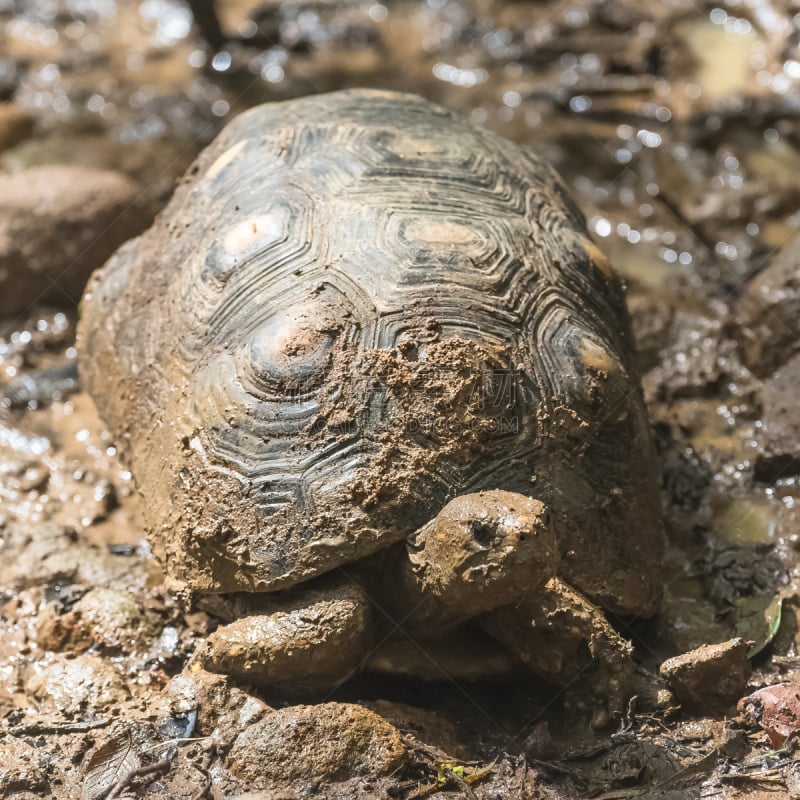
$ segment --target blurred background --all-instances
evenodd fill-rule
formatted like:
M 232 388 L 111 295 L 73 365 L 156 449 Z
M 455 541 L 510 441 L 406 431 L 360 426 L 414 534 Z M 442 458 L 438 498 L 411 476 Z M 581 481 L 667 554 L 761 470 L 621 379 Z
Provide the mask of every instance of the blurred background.
M 591 227 L 625 276 L 651 286 L 692 275 L 725 292 L 753 270 L 797 226 L 798 108 L 800 101 L 800 3 L 783 0 L 756 0 L 710 3 L 699 0 L 562 0 L 546 2 L 329 2 L 325 0 L 294 2 L 235 0 L 221 2 L 173 0 L 5 0 L 0 6 L 0 97 L 34 120 L 34 136 L 24 143 L 21 129 L 4 129 L 2 168 L 13 171 L 32 163 L 65 162 L 112 165 L 131 174 L 157 205 L 193 156 L 231 116 L 256 103 L 351 86 L 374 86 L 416 92 L 458 110 L 471 121 L 538 149 L 565 175 L 590 219 Z

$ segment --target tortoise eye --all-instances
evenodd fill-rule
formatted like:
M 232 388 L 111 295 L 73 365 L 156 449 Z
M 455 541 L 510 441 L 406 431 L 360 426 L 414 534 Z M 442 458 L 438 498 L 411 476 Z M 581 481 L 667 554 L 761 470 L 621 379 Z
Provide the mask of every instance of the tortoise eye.
M 274 316 L 257 328 L 246 341 L 242 352 L 244 372 L 251 379 L 255 389 L 275 395 L 282 395 L 305 392 L 318 385 L 331 361 L 333 348 L 337 332 L 328 319 L 318 316 L 306 307 L 300 307 Z

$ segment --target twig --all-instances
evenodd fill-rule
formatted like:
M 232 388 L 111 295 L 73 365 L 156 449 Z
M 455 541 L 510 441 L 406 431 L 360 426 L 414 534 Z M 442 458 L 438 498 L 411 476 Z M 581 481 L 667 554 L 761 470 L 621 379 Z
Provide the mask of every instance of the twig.
M 156 772 L 168 771 L 171 763 L 167 760 L 161 760 L 149 765 L 140 767 L 123 776 L 109 791 L 105 796 L 105 800 L 111 800 L 120 796 L 121 792 L 131 784 L 137 778 Z
M 211 754 L 207 752 L 205 756 L 198 765 L 192 761 L 188 762 L 202 775 L 205 784 L 192 796 L 191 800 L 205 800 L 209 795 L 212 784 L 212 780 L 208 770 L 211 759 Z
M 95 721 L 65 723 L 49 722 L 40 722 L 10 726 L 8 727 L 7 732 L 13 736 L 28 735 L 51 734 L 60 734 L 81 733 L 96 729 L 105 727 L 109 724 L 110 720 L 93 720 Z
M 456 761 L 453 757 L 436 747 L 425 744 L 416 738 L 413 733 L 405 732 L 403 737 L 410 748 L 434 760 L 449 761 Z
M 736 773 L 734 772 L 722 775 L 718 778 L 724 782 L 748 781 L 768 784 L 785 783 L 778 769 L 763 773 Z

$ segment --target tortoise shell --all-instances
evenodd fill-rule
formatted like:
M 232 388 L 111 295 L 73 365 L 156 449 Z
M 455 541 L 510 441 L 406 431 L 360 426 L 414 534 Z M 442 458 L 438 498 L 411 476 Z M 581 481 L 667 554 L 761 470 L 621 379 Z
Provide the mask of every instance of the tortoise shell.
M 81 372 L 101 414 L 127 454 L 142 495 L 153 547 L 173 580 L 199 591 L 269 591 L 285 588 L 388 547 L 424 524 L 457 495 L 487 489 L 517 491 L 545 502 L 563 554 L 560 575 L 607 608 L 624 613 L 651 611 L 658 593 L 661 526 L 651 441 L 639 387 L 621 284 L 587 234 L 584 219 L 553 169 L 527 149 L 469 125 L 452 113 L 411 94 L 353 90 L 258 106 L 235 118 L 198 158 L 151 230 L 124 245 L 90 283 L 83 301 L 80 334 Z

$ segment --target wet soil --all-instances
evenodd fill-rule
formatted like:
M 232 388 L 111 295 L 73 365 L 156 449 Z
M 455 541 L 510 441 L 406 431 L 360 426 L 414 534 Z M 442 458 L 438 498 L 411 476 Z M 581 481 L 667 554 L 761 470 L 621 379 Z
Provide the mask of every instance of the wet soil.
M 775 683 L 800 681 L 797 488 L 800 465 L 796 398 L 797 252 L 800 149 L 800 6 L 795 2 L 548 2 L 266 3 L 226 2 L 221 17 L 230 42 L 215 54 L 193 30 L 187 7 L 175 0 L 124 2 L 0 4 L 0 168 L 9 173 L 49 163 L 120 170 L 135 182 L 145 215 L 161 209 L 179 175 L 229 117 L 257 102 L 349 86 L 372 86 L 416 91 L 546 155 L 570 183 L 600 247 L 627 282 L 647 402 L 658 447 L 669 542 L 662 606 L 654 620 L 617 619 L 617 631 L 633 640 L 640 689 L 621 720 L 602 731 L 591 730 L 587 695 L 508 679 L 476 683 L 451 679 L 438 667 L 431 682 L 363 677 L 302 708 L 267 690 L 211 675 L 191 659 L 218 625 L 212 612 L 184 606 L 166 590 L 144 536 L 140 497 L 73 369 L 75 309 L 31 303 L 0 323 L 0 594 L 0 795 L 20 797 L 326 797 L 800 797 L 800 776 L 790 742 L 777 747 L 753 719 L 703 701 L 681 707 L 657 671 L 665 659 L 739 636 L 751 642 L 752 673 L 743 694 Z M 480 637 L 443 644 L 441 663 L 485 657 Z

